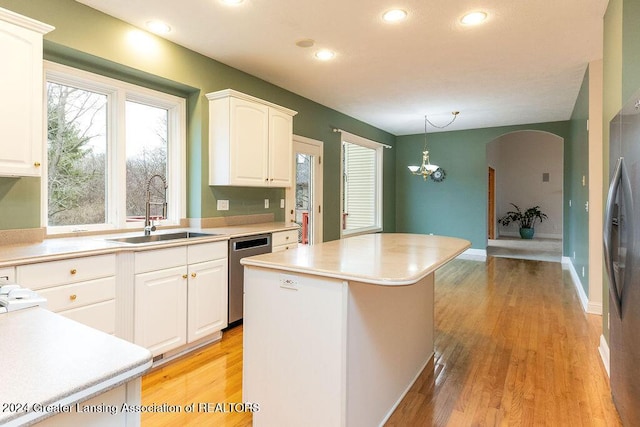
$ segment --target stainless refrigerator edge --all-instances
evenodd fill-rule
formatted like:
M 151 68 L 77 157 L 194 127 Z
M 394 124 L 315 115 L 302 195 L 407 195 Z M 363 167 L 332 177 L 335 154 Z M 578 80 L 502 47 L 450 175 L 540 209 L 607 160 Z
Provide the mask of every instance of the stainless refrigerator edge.
M 613 401 L 625 426 L 640 426 L 640 212 L 640 91 L 638 91 L 624 106 L 610 124 L 610 185 L 605 207 L 604 242 L 604 252 L 605 264 L 609 280 L 609 314 L 610 334 L 609 338 L 610 358 L 610 382 Z

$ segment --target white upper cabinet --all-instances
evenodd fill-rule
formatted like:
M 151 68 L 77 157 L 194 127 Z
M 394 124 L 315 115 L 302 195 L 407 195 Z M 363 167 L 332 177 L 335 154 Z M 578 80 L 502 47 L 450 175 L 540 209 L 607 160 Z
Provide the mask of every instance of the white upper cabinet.
M 2 63 L 0 67 L 0 93 L 2 97 L 0 104 L 0 176 L 41 176 L 41 170 L 44 134 L 43 129 L 43 35 L 55 28 L 4 9 L 0 8 L 0 52 L 2 52 Z
M 297 112 L 230 89 L 221 91 L 207 94 L 209 101 L 209 185 L 222 185 L 264 187 L 288 187 L 292 185 L 292 155 L 293 117 Z

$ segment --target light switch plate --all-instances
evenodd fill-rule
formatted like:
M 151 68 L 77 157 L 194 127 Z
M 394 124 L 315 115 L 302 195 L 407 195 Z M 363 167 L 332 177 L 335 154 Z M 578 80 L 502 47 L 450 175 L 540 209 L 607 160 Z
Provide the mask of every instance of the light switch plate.
M 229 200 L 217 200 L 217 210 L 221 211 L 225 211 L 229 210 Z
M 264 199 L 264 208 L 267 209 L 269 208 L 269 199 Z
M 280 199 L 280 208 L 283 209 L 285 208 L 285 199 Z

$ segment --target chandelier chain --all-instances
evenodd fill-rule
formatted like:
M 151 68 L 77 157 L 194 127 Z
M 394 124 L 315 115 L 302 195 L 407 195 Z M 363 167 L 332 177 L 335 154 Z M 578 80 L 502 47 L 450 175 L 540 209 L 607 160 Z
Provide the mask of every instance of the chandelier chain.
M 432 122 L 428 119 L 427 115 L 425 115 L 425 134 L 426 132 L 426 124 L 427 122 L 432 126 L 439 129 L 443 129 L 451 125 L 456 119 L 459 113 L 459 111 L 455 111 L 453 112 L 452 113 L 453 117 L 447 124 L 443 125 L 437 125 Z

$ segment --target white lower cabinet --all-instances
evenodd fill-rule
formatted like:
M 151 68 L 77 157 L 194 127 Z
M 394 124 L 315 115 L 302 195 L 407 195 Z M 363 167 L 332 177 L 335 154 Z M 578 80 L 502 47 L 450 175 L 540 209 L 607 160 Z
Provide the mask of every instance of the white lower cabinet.
M 154 356 L 186 344 L 186 330 L 187 268 L 183 266 L 140 274 L 135 276 L 135 302 L 134 329 L 135 343 L 149 349 Z
M 182 247 L 147 251 L 136 253 L 135 264 L 134 342 L 149 349 L 156 356 L 214 334 L 227 326 L 227 241 L 193 245 Z
M 227 259 L 223 259 L 189 265 L 188 294 L 188 305 L 187 340 L 192 342 L 221 330 L 227 326 Z
M 22 265 L 16 267 L 16 280 L 21 286 L 35 290 L 43 297 L 47 299 L 47 309 L 94 328 L 110 334 L 115 334 L 116 312 L 116 264 L 115 255 L 109 254 Z
M 294 230 L 290 230 L 272 233 L 272 252 L 276 252 L 283 251 L 295 248 L 298 246 L 298 229 Z

